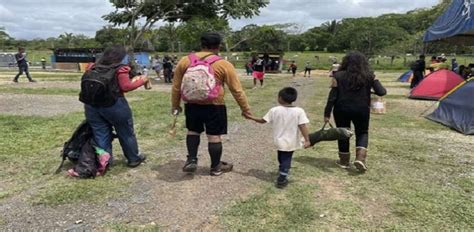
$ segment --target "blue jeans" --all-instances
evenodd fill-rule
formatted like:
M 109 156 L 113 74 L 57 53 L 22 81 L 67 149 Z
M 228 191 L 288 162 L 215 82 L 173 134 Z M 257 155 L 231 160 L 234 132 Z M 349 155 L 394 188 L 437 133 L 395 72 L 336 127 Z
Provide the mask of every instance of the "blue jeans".
M 112 155 L 112 128 L 114 128 L 125 156 L 129 162 L 132 162 L 140 160 L 137 140 L 134 131 L 132 113 L 127 101 L 124 97 L 119 97 L 117 101 L 113 106 L 107 107 L 96 107 L 85 104 L 85 116 L 93 131 L 95 141 L 99 147 L 104 149 Z

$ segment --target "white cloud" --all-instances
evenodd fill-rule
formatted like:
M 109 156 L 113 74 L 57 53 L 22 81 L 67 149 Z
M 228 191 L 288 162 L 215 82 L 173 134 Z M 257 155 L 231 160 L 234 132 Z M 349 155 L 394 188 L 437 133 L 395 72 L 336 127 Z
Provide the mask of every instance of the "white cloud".
M 5 27 L 10 35 L 15 38 L 25 39 L 55 37 L 64 32 L 94 36 L 95 31 L 108 24 L 100 17 L 114 10 L 108 0 L 45 0 L 41 1 L 35 0 L 0 0 L 0 27 Z M 272 0 L 268 7 L 261 9 L 261 14 L 251 19 L 231 20 L 231 27 L 238 28 L 251 23 L 260 24 L 296 23 L 308 28 L 313 27 L 330 20 L 351 17 L 374 16 L 386 13 L 400 13 L 423 7 L 431 7 L 439 0 Z

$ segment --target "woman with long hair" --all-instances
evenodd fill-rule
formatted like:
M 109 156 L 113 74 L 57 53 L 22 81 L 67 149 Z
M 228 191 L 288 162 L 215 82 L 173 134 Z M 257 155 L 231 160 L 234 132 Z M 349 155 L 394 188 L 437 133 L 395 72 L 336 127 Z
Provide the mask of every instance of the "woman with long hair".
M 329 122 L 332 110 L 335 122 L 337 127 L 351 127 L 351 121 L 354 125 L 356 138 L 356 156 L 354 164 L 359 171 L 364 172 L 367 170 L 366 160 L 368 144 L 368 135 L 370 115 L 370 110 L 371 92 L 373 88 L 375 95 L 382 96 L 386 94 L 386 90 L 376 78 L 369 66 L 367 58 L 362 54 L 358 52 L 351 52 L 343 58 L 339 71 L 335 72 L 333 79 L 324 114 L 324 121 Z M 336 163 L 343 168 L 348 168 L 350 164 L 350 146 L 349 139 L 344 140 L 338 140 L 339 159 Z
M 94 136 L 94 140 L 98 147 L 102 148 L 110 155 L 106 156 L 99 156 L 99 162 L 101 167 L 105 168 L 111 160 L 112 156 L 112 133 L 114 129 L 118 138 L 124 154 L 128 162 L 128 167 L 135 167 L 141 164 L 147 158 L 139 153 L 137 141 L 134 131 L 132 112 L 126 99 L 124 93 L 134 90 L 144 85 L 150 80 L 145 76 L 141 76 L 131 79 L 129 74 L 131 69 L 128 65 L 122 65 L 121 63 L 124 59 L 126 55 L 126 49 L 122 46 L 113 46 L 105 50 L 102 57 L 88 69 L 90 70 L 95 68 L 108 69 L 115 69 L 115 78 L 112 82 L 114 86 L 118 86 L 118 96 L 115 102 L 110 106 L 94 106 L 90 104 L 85 104 L 85 113 L 86 119 L 92 129 Z

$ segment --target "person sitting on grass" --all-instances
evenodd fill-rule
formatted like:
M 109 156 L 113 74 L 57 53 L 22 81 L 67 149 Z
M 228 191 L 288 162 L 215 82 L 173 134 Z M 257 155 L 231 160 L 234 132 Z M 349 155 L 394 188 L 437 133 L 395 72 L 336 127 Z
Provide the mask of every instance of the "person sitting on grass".
M 310 147 L 309 134 L 307 126 L 309 121 L 303 109 L 291 104 L 297 99 L 297 90 L 291 87 L 286 87 L 279 91 L 278 96 L 278 101 L 281 106 L 272 107 L 263 118 L 258 118 L 251 115 L 244 115 L 249 119 L 251 119 L 259 123 L 271 123 L 273 130 L 273 134 L 274 142 L 279 150 L 277 151 L 279 164 L 279 176 L 277 179 L 276 185 L 279 189 L 288 185 L 288 177 L 292 158 L 294 151 L 302 147 L 301 140 L 298 130 L 300 131 L 304 138 L 304 148 Z

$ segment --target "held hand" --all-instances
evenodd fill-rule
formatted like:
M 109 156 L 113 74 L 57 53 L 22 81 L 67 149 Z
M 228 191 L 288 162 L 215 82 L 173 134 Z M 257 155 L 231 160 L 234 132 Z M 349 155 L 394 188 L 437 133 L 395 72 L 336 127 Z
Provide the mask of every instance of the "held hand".
M 242 116 L 246 118 L 247 119 L 252 119 L 252 113 L 249 111 L 243 111 L 242 114 Z
M 311 147 L 310 141 L 305 141 L 304 144 L 304 148 L 306 149 Z
M 327 123 L 330 121 L 330 117 L 324 117 L 324 122 Z
M 182 108 L 179 106 L 177 107 L 172 107 L 171 112 L 171 114 L 176 115 L 182 112 Z

